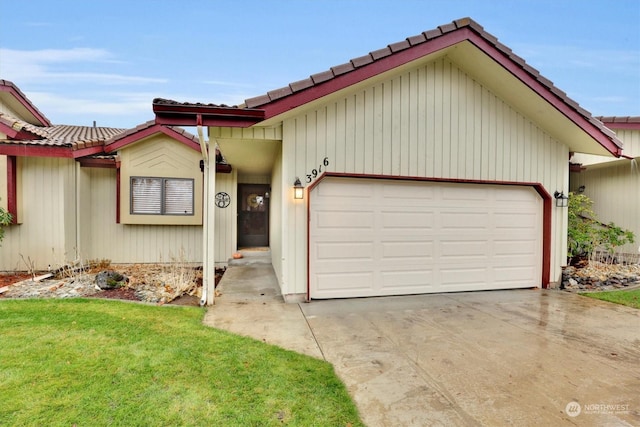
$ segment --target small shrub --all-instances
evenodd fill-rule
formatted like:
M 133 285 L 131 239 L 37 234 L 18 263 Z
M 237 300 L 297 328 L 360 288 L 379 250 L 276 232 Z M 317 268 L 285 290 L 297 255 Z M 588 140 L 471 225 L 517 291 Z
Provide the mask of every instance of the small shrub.
M 13 221 L 13 216 L 7 211 L 3 208 L 0 207 L 0 241 L 2 241 L 4 237 L 5 233 L 5 227 L 9 226 Z
M 617 248 L 628 243 L 633 243 L 635 238 L 634 233 L 618 226 L 612 222 L 605 224 L 601 223 L 592 209 L 593 201 L 583 194 L 569 193 L 568 210 L 568 255 L 570 265 L 577 259 L 589 259 L 599 250 L 606 254 L 606 261 L 614 261 Z

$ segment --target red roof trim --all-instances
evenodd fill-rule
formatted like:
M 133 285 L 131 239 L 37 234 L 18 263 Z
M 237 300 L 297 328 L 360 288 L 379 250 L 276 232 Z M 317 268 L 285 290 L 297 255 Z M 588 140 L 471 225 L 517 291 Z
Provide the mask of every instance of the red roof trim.
M 277 99 L 261 105 L 265 112 L 265 120 L 350 86 L 356 84 L 410 62 L 465 40 L 467 35 L 466 31 L 458 32 L 448 33 L 427 43 L 416 45 L 393 54 L 386 55 L 365 65 L 359 67 L 348 73 L 342 74 L 320 84 L 317 83 L 310 87 L 287 97 Z M 252 100 L 257 101 L 257 97 Z
M 615 137 L 614 133 L 609 131 L 610 135 L 607 134 L 608 129 L 599 127 L 593 122 L 589 120 L 584 116 L 591 117 L 589 113 L 581 109 L 578 104 L 567 98 L 565 93 L 554 87 L 540 82 L 549 82 L 542 78 L 537 71 L 528 66 L 522 67 L 522 65 L 526 65 L 522 59 L 514 55 L 506 56 L 503 51 L 498 50 L 484 38 L 472 32 L 468 40 L 510 72 L 558 110 L 575 123 L 612 154 L 619 156 L 622 152 L 622 148 L 614 143 L 609 137 Z
M 78 161 L 81 167 L 105 168 L 109 168 L 114 169 L 116 168 L 116 160 L 112 158 L 98 158 L 87 157 L 78 159 Z
M 6 134 L 8 138 L 19 140 L 26 140 L 41 139 L 42 137 L 38 135 L 32 133 L 23 129 L 17 130 L 0 120 L 0 132 Z
M 15 97 L 35 118 L 41 122 L 41 126 L 52 126 L 51 122 L 46 117 L 43 113 L 38 110 L 35 106 L 17 86 L 13 82 L 6 80 L 0 80 L 0 92 L 4 92 L 9 93 Z
M 640 130 L 640 116 L 609 116 L 605 117 L 595 117 L 599 120 L 606 126 L 611 129 L 624 130 Z
M 348 63 L 336 66 L 284 87 L 244 101 L 248 108 L 221 108 L 227 112 L 234 112 L 225 116 L 214 112 L 222 107 L 211 104 L 181 104 L 171 101 L 154 99 L 154 110 L 157 122 L 165 124 L 193 124 L 194 116 L 199 113 L 212 116 L 213 121 L 203 124 L 210 126 L 228 126 L 243 127 L 241 122 L 237 120 L 239 114 L 263 110 L 263 119 L 268 119 L 385 72 L 461 42 L 468 41 L 494 60 L 577 125 L 604 148 L 616 156 L 621 154 L 622 144 L 613 132 L 608 129 L 559 89 L 505 45 L 470 18 L 463 18 L 372 52 L 367 55 L 353 59 Z M 177 115 L 188 112 L 189 120 L 177 122 Z M 260 121 L 257 114 L 245 125 L 250 126 Z
M 72 157 L 77 159 L 78 158 L 94 155 L 104 153 L 104 148 L 101 144 L 96 146 L 79 149 L 72 151 Z
M 7 156 L 7 169 L 6 167 L 7 175 L 7 203 L 8 211 L 12 216 L 12 224 L 18 224 L 17 195 L 17 158 L 14 156 Z
M 227 106 L 213 105 L 180 103 L 173 101 L 158 98 L 153 101 L 153 110 L 156 115 L 156 123 L 164 125 L 193 126 L 201 125 L 210 126 L 249 127 L 263 120 L 264 120 L 264 111 L 260 109 L 232 107 Z M 202 122 L 198 122 L 198 116 L 202 116 Z
M 116 137 L 106 142 L 104 148 L 106 152 L 113 152 L 128 145 L 139 141 L 145 138 L 161 133 L 166 135 L 180 142 L 197 151 L 200 151 L 200 147 L 197 142 L 172 128 L 155 123 L 146 128 L 141 129 L 131 133 L 126 133 L 122 136 Z
M 38 145 L 14 144 L 0 144 L 0 154 L 9 156 L 32 157 L 49 157 L 72 158 L 74 157 L 72 152 L 69 147 L 58 147 Z

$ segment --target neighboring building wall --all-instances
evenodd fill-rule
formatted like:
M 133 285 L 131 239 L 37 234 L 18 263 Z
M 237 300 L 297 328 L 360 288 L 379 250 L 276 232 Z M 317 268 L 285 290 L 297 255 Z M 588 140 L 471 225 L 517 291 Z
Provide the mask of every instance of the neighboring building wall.
M 640 167 L 637 159 L 609 159 L 607 164 L 600 163 L 596 165 L 588 166 L 586 170 L 579 173 L 572 173 L 570 177 L 571 191 L 577 192 L 580 187 L 584 186 L 584 194 L 593 201 L 593 209 L 601 222 L 606 223 L 613 222 L 617 225 L 634 232 L 636 237 L 636 243 L 623 246 L 620 250 L 626 253 L 637 255 L 640 242 Z M 640 157 L 640 130 L 614 130 L 624 144 L 624 154 L 635 158 Z M 585 161 L 584 165 L 590 165 Z
M 75 227 L 76 223 L 75 208 L 68 210 L 75 205 L 75 196 L 74 185 L 76 169 L 74 160 L 59 158 L 35 158 L 19 157 L 17 163 L 18 179 L 21 184 L 17 195 L 19 207 L 20 225 L 13 225 L 6 228 L 5 237 L 1 243 L 0 254 L 0 270 L 5 271 L 37 269 L 46 270 L 50 264 L 54 268 L 77 258 L 77 243 L 75 239 Z
M 625 156 L 634 157 L 640 157 L 640 131 L 636 130 L 622 129 L 611 128 L 616 132 L 617 137 L 624 143 L 623 148 L 623 152 Z M 599 156 L 579 153 L 575 153 L 571 160 L 574 163 L 578 163 L 585 166 L 620 161 L 622 161 L 614 157 Z
M 333 172 L 393 176 L 447 178 L 494 181 L 541 182 L 550 194 L 568 189 L 567 146 L 553 139 L 539 127 L 504 102 L 445 58 L 440 59 L 327 104 L 321 108 L 283 121 L 283 189 L 290 188 L 295 177 L 299 175 L 305 186 L 310 185 L 305 178 L 327 158 L 329 164 L 325 170 Z M 285 197 L 287 211 L 283 213 L 283 261 L 287 267 L 282 276 L 283 294 L 305 294 L 307 279 L 307 235 L 299 231 L 307 228 L 307 211 L 305 203 L 295 203 L 292 197 Z M 566 226 L 567 210 L 554 207 L 552 211 L 551 252 L 551 282 L 559 281 L 562 265 L 566 264 Z

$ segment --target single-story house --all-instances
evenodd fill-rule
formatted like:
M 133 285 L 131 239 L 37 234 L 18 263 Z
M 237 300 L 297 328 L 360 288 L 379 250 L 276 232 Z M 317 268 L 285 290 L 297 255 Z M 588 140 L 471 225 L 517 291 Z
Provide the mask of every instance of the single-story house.
M 7 271 L 55 268 L 71 262 L 108 259 L 113 263 L 202 262 L 202 211 L 203 175 L 200 163 L 202 158 L 200 139 L 180 128 L 160 125 L 151 121 L 131 129 L 85 126 L 53 125 L 12 82 L 0 79 L 0 204 L 14 217 L 14 224 L 7 227 L 0 251 L 0 271 Z M 231 168 L 217 155 L 217 171 L 222 175 L 231 173 Z M 228 259 L 232 255 L 221 248 L 217 251 Z
M 625 245 L 619 249 L 620 253 L 627 254 L 627 261 L 638 262 L 638 241 L 640 239 L 640 169 L 638 162 L 640 155 L 640 117 L 618 117 L 613 116 L 597 118 L 609 128 L 615 131 L 617 136 L 624 144 L 623 154 L 618 158 L 577 153 L 571 158 L 570 190 L 575 193 L 583 193 L 593 201 L 593 209 L 601 222 L 607 224 L 611 222 L 625 229 L 633 231 L 636 237 L 636 243 Z
M 216 227 L 209 227 L 203 237 L 230 252 L 241 246 L 269 246 L 273 267 L 286 300 L 356 297 L 532 287 L 545 287 L 561 279 L 561 268 L 566 262 L 567 210 L 561 203 L 569 190 L 569 157 L 575 152 L 619 158 L 623 144 L 615 134 L 472 19 L 464 18 L 390 45 L 235 106 L 156 100 L 152 104 L 158 125 L 207 127 L 210 144 L 218 145 L 234 173 L 210 175 L 207 186 L 223 190 L 231 204 L 207 211 Z M 205 263 L 219 256 L 207 254 Z

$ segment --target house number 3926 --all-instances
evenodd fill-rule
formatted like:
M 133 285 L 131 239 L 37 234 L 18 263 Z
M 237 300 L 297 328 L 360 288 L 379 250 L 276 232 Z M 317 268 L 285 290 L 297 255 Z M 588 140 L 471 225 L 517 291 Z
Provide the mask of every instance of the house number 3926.
M 318 167 L 317 169 L 315 168 L 311 170 L 311 173 L 306 175 L 306 181 L 307 183 L 311 183 L 318 175 L 322 173 L 324 167 L 326 168 L 329 164 L 329 162 L 328 157 L 325 157 L 322 162 Z

